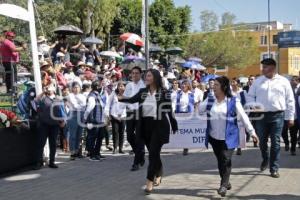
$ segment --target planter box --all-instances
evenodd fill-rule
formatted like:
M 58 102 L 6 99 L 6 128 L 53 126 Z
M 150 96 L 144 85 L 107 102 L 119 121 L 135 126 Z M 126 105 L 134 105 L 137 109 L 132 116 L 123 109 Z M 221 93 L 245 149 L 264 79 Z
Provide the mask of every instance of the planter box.
M 27 167 L 36 163 L 37 136 L 35 129 L 31 130 L 23 128 L 0 128 L 0 175 L 17 171 L 21 170 Z

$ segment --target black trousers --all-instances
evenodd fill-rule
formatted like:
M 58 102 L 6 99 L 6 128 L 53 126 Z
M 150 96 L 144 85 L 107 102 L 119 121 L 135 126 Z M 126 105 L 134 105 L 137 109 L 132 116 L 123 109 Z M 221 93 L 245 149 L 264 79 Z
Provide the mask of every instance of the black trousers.
M 211 137 L 209 137 L 209 142 L 211 145 L 218 162 L 218 168 L 221 179 L 221 186 L 227 187 L 229 182 L 231 171 L 232 166 L 231 161 L 232 155 L 234 151 L 234 149 L 228 149 L 226 144 L 225 141 L 221 140 L 217 140 Z
M 2 63 L 4 68 L 5 68 L 5 82 L 7 90 L 7 92 L 12 89 L 13 83 L 13 79 L 15 83 L 16 81 L 17 83 L 17 71 L 16 64 L 14 63 L 8 62 L 4 62 Z
M 87 129 L 87 139 L 86 143 L 87 149 L 90 154 L 90 157 L 99 156 L 102 144 L 103 136 L 104 138 L 105 127 L 95 127 L 91 129 Z
M 284 122 L 284 126 L 282 132 L 282 137 L 286 146 L 289 146 L 290 142 L 291 144 L 291 151 L 294 152 L 296 151 L 296 147 L 298 138 L 297 137 L 299 130 L 299 126 L 297 122 L 297 120 L 294 121 L 294 126 L 288 128 L 288 121 L 286 121 Z M 290 133 L 291 140 L 289 143 L 289 139 L 288 130 Z
M 48 137 L 49 143 L 49 151 L 50 149 L 49 162 L 50 164 L 55 162 L 55 158 L 57 143 L 57 139 L 59 131 L 59 126 L 57 125 L 50 125 L 40 122 L 39 121 L 38 128 L 38 162 L 42 163 L 43 161 L 43 154 L 44 148 Z
M 124 120 L 118 120 L 111 116 L 112 131 L 113 139 L 113 145 L 114 149 L 117 149 L 118 146 L 120 151 L 121 150 L 123 149 L 124 137 L 124 132 L 125 124 Z
M 135 154 L 134 160 L 134 164 L 138 165 L 140 163 L 145 160 L 145 146 L 144 141 L 139 137 L 141 136 L 137 136 L 136 131 L 137 121 L 138 121 L 136 112 L 127 112 L 126 129 L 127 135 L 127 139 L 133 150 Z
M 149 163 L 147 173 L 147 179 L 151 181 L 154 181 L 155 177 L 161 177 L 163 173 L 163 169 L 162 162 L 160 156 L 161 150 L 163 145 L 160 140 L 156 130 L 157 130 L 156 124 L 154 118 L 150 117 L 144 117 L 146 118 L 142 118 L 142 130 L 144 134 L 144 138 L 149 154 Z

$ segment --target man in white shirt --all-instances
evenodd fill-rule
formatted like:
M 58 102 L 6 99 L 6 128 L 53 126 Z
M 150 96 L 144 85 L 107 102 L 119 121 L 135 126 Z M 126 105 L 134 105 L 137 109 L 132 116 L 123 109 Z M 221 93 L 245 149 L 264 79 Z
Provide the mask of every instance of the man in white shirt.
M 262 155 L 263 161 L 261 164 L 261 171 L 265 171 L 270 163 L 270 170 L 272 178 L 279 178 L 279 174 L 278 172 L 279 168 L 280 146 L 280 141 L 282 129 L 284 124 L 284 120 L 287 120 L 288 127 L 292 127 L 294 125 L 295 103 L 293 92 L 289 81 L 284 77 L 276 73 L 276 61 L 270 58 L 262 60 L 261 64 L 263 65 L 262 74 L 264 75 L 257 78 L 249 90 L 247 97 L 248 106 L 260 111 L 262 114 L 261 119 L 258 120 L 256 125 L 257 131 L 260 141 L 260 148 Z M 271 141 L 271 147 L 270 156 L 268 150 L 268 139 L 270 135 Z
M 136 135 L 136 127 L 138 119 L 138 110 L 139 106 L 138 102 L 133 104 L 128 104 L 127 107 L 127 116 L 126 125 L 127 139 L 132 148 L 132 152 L 133 151 L 135 155 L 134 162 L 132 166 L 131 171 L 135 171 L 139 169 L 139 165 L 143 166 L 145 161 L 145 157 L 144 159 L 145 154 L 144 145 L 140 138 Z M 127 97 L 131 97 L 138 93 L 141 88 L 145 88 L 145 84 L 141 78 L 142 74 L 142 72 L 141 68 L 136 66 L 131 71 L 131 77 L 132 81 L 127 84 L 125 89 L 124 96 Z

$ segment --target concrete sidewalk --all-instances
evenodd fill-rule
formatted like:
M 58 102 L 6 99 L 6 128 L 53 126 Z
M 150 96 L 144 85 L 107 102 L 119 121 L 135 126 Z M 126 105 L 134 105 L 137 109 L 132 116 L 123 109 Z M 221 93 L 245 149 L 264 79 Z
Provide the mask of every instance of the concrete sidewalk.
M 146 174 L 146 166 L 136 172 L 129 172 L 133 157 L 128 155 L 112 155 L 107 152 L 107 160 L 100 162 L 91 162 L 87 158 L 70 162 L 67 155 L 60 154 L 58 161 L 63 162 L 59 164 L 59 169 L 50 169 L 46 167 L 38 171 L 31 171 L 0 179 L 0 199 L 3 200 L 114 200 L 142 200 L 146 199 L 161 200 L 168 200 L 221 199 L 215 190 L 218 189 L 220 180 L 217 169 L 216 159 L 211 151 L 198 151 L 194 150 L 187 156 L 182 156 L 182 151 L 172 151 L 164 152 L 162 157 L 165 171 L 161 186 L 155 188 L 155 192 L 148 196 L 144 195 L 143 190 Z M 291 156 L 282 149 L 281 160 L 280 179 L 271 178 L 268 171 L 261 173 L 259 167 L 261 161 L 259 149 L 250 148 L 243 151 L 242 156 L 233 155 L 233 170 L 231 178 L 231 182 L 233 186 L 232 190 L 228 191 L 226 199 L 270 199 L 287 200 L 300 199 L 300 153 L 296 156 Z

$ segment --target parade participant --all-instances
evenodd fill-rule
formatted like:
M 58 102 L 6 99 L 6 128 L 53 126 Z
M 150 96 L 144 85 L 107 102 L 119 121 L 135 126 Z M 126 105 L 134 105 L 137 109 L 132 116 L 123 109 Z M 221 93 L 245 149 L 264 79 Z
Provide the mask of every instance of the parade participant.
M 101 82 L 95 80 L 92 84 L 92 90 L 88 96 L 87 101 L 87 105 L 86 109 L 84 113 L 84 122 L 86 122 L 87 130 L 88 136 L 87 134 L 86 144 L 87 150 L 91 161 L 99 161 L 104 159 L 105 157 L 100 154 L 100 150 L 102 145 L 102 141 L 104 136 L 104 110 L 105 106 L 100 94 L 101 92 L 102 87 L 101 86 Z
M 285 120 L 282 133 L 282 137 L 284 141 L 285 145 L 285 151 L 289 151 L 290 149 L 291 155 L 295 156 L 296 154 L 297 137 L 298 135 L 299 129 L 300 113 L 299 100 L 298 102 L 299 95 L 297 95 L 297 92 L 299 89 L 300 88 L 299 79 L 297 76 L 293 76 L 290 82 L 292 87 L 295 99 L 295 116 L 294 125 L 288 128 L 288 121 Z M 288 131 L 290 134 L 291 141 L 289 141 L 289 138 Z M 290 148 L 290 144 L 291 142 L 291 146 Z
M 251 75 L 248 77 L 248 80 L 247 85 L 242 89 L 244 90 L 248 93 L 249 90 L 251 86 L 255 80 L 255 76 Z
M 261 119 L 256 121 L 256 127 L 260 140 L 260 148 L 263 160 L 260 167 L 261 171 L 265 171 L 270 163 L 270 170 L 272 178 L 279 178 L 279 172 L 280 144 L 280 139 L 284 122 L 284 120 L 288 120 L 288 127 L 292 127 L 294 125 L 295 103 L 293 92 L 289 81 L 284 77 L 276 73 L 276 61 L 270 58 L 260 61 L 263 66 L 262 71 L 263 76 L 261 76 L 255 80 L 253 84 L 250 88 L 247 97 L 247 104 L 255 109 L 261 110 L 263 115 Z M 269 156 L 268 147 L 268 142 L 269 136 L 271 139 L 271 150 Z
M 69 112 L 68 126 L 69 134 L 69 141 L 70 151 L 71 153 L 70 158 L 71 160 L 75 160 L 75 158 L 80 156 L 79 148 L 80 142 L 82 135 L 83 130 L 82 123 L 83 114 L 86 104 L 86 97 L 82 94 L 80 92 L 80 88 L 81 90 L 79 83 L 73 81 L 72 86 L 72 91 L 69 95 L 67 99 L 68 99 L 68 103 L 70 111 Z
M 9 32 L 5 32 L 5 39 L 1 39 L 0 52 L 0 53 L 2 64 L 5 69 L 6 76 L 5 77 L 6 91 L 10 93 L 13 85 L 13 79 L 16 83 L 17 79 L 17 70 L 16 63 L 18 63 L 20 57 L 19 52 L 23 51 L 27 49 L 27 45 L 23 42 L 22 47 L 16 47 L 14 43 L 15 33 L 13 32 L 7 31 Z
M 131 171 L 135 171 L 139 169 L 139 165 L 143 166 L 145 161 L 144 155 L 145 155 L 144 149 L 144 145 L 143 143 L 136 133 L 137 123 L 138 122 L 137 117 L 139 104 L 137 103 L 131 105 L 127 105 L 126 111 L 127 111 L 126 129 L 127 133 L 127 139 L 131 147 L 134 154 L 135 154 L 134 161 L 132 166 Z M 131 97 L 138 93 L 140 89 L 145 87 L 145 85 L 142 79 L 141 80 L 142 72 L 141 68 L 136 66 L 131 71 L 130 76 L 131 74 L 131 79 L 132 81 L 127 84 L 125 89 L 124 96 L 127 97 Z
M 65 115 L 63 107 L 63 102 L 56 98 L 55 92 L 56 88 L 52 85 L 45 88 L 45 93 L 43 93 L 37 97 L 38 113 L 38 128 L 39 132 L 38 151 L 38 162 L 35 168 L 36 170 L 40 169 L 43 165 L 43 153 L 44 147 L 46 143 L 47 137 L 49 140 L 49 146 L 50 150 L 49 161 L 49 168 L 59 168 L 55 163 L 55 158 L 57 143 L 57 138 L 59 131 L 59 127 L 64 127 L 65 123 L 64 119 Z
M 203 99 L 204 100 L 210 95 L 214 96 L 213 88 L 214 84 L 214 79 L 209 79 L 208 84 L 208 89 L 204 92 Z
M 207 124 L 205 144 L 207 148 L 209 142 L 213 149 L 215 155 L 218 161 L 218 167 L 221 180 L 220 188 L 218 190 L 218 194 L 224 197 L 227 191 L 231 189 L 231 185 L 229 181 L 230 176 L 231 172 L 231 160 L 234 149 L 239 146 L 239 130 L 237 122 L 237 118 L 240 118 L 248 132 L 250 133 L 253 140 L 258 140 L 254 129 L 250 122 L 248 117 L 245 112 L 240 102 L 237 98 L 232 96 L 230 86 L 229 79 L 223 76 L 215 79 L 213 89 L 215 96 L 208 96 L 208 99 L 201 103 L 200 102 L 199 111 L 201 113 L 206 111 L 208 119 L 207 120 Z
M 179 86 L 179 82 L 177 80 L 173 80 L 172 84 L 171 95 L 172 108 L 174 112 L 176 109 L 176 101 L 178 92 L 181 91 L 181 90 Z
M 232 78 L 230 85 L 231 83 L 231 88 L 232 96 L 233 96 L 240 100 L 240 101 L 243 107 L 246 103 L 246 100 L 245 91 L 240 88 L 240 83 L 238 79 L 234 77 L 235 78 Z M 237 155 L 241 155 L 242 153 L 242 152 L 241 148 L 237 148 L 237 152 L 236 153 Z
M 139 114 L 137 134 L 142 138 L 146 145 L 149 152 L 149 164 L 147 172 L 147 179 L 145 191 L 146 194 L 150 194 L 152 192 L 154 184 L 158 186 L 161 182 L 162 178 L 162 163 L 160 157 L 161 148 L 165 144 L 169 142 L 170 126 L 174 134 L 178 129 L 176 120 L 173 115 L 171 101 L 169 92 L 163 88 L 161 77 L 159 71 L 154 69 L 151 69 L 147 71 L 145 80 L 147 87 L 140 90 L 137 94 L 130 98 L 123 97 L 119 97 L 120 101 L 123 102 L 135 103 L 137 102 L 141 105 L 139 108 Z
M 123 150 L 124 136 L 125 125 L 126 111 L 126 104 L 119 102 L 117 96 L 123 96 L 125 89 L 125 83 L 123 82 L 119 82 L 116 89 L 112 93 L 109 97 L 105 110 L 107 112 L 106 116 L 110 116 L 110 120 L 112 125 L 113 145 L 113 154 L 116 154 L 118 149 L 119 149 L 118 153 L 124 154 Z
M 195 99 L 195 103 L 197 104 L 201 102 L 203 100 L 203 96 L 204 94 L 198 87 L 199 84 L 197 80 L 193 80 L 192 83 L 192 90 L 191 90 L 194 95 Z
M 181 91 L 178 92 L 176 97 L 176 101 L 172 103 L 174 104 L 172 105 L 176 104 L 175 113 L 193 113 L 194 111 L 195 105 L 196 99 L 195 101 L 195 96 L 193 92 L 191 92 L 191 86 L 189 80 L 183 80 L 181 84 Z M 188 155 L 188 149 L 186 148 L 184 148 L 183 153 L 183 155 Z

